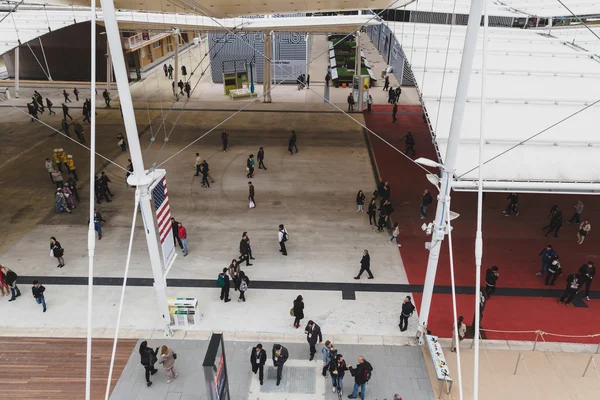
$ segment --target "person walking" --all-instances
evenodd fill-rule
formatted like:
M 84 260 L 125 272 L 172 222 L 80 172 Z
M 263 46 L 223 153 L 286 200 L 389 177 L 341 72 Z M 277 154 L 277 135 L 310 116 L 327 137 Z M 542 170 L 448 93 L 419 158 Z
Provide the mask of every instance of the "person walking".
M 510 216 L 511 212 L 515 212 L 516 216 L 519 216 L 518 205 L 519 200 L 519 196 L 518 194 L 513 192 L 507 196 L 506 200 L 510 200 L 506 208 L 503 212 L 507 217 Z
M 394 241 L 395 240 L 397 247 L 401 247 L 401 244 L 398 243 L 398 238 L 400 230 L 399 225 L 397 222 L 394 225 L 392 235 L 390 239 L 390 243 Z
M 261 169 L 267 170 L 266 166 L 264 164 L 264 149 L 261 145 L 257 154 L 258 161 L 259 163 L 258 168 Z
M 22 295 L 17 285 L 17 281 L 18 277 L 16 273 L 6 267 L 1 267 L 2 271 L 4 275 L 4 279 L 6 283 L 11 289 L 11 297 L 8 301 L 14 301 L 18 297 Z
M 36 115 L 38 113 L 42 114 L 44 113 L 43 104 L 40 106 L 40 105 L 35 97 L 32 97 L 32 102 L 30 103 L 33 107 L 35 110 Z
M 247 266 L 251 266 L 254 264 L 250 264 L 249 259 L 250 261 L 250 247 L 249 242 L 246 235 L 243 235 L 240 241 L 239 246 L 240 258 L 239 262 L 242 263 L 245 259 L 246 265 Z
M 253 374 L 259 373 L 259 377 L 260 385 L 263 385 L 264 373 L 264 366 L 267 359 L 267 355 L 261 343 L 258 343 L 254 348 L 253 346 L 250 356 L 250 361 Z
M 122 152 L 126 152 L 127 150 L 127 144 L 125 138 L 122 133 L 118 133 L 117 138 L 117 143 L 119 147 L 120 147 Z
M 226 152 L 228 147 L 228 139 L 229 135 L 227 131 L 225 129 L 221 134 L 221 139 L 223 148 L 223 152 Z
M 463 316 L 458 316 L 457 326 L 459 342 L 459 346 L 460 346 L 460 342 L 465 338 L 466 332 L 466 326 L 463 322 L 464 320 Z M 451 352 L 456 352 L 457 343 L 456 342 L 456 336 L 453 328 L 452 333 L 452 337 Z
M 221 288 L 220 299 L 224 301 L 226 303 L 230 301 L 229 297 L 230 285 L 230 279 L 227 273 L 228 273 L 228 268 L 223 268 L 223 272 L 219 274 L 217 280 L 217 286 Z
M 249 278 L 247 276 L 244 272 L 245 271 L 240 271 L 239 274 L 239 293 L 240 291 L 238 302 L 242 301 L 244 302 L 246 301 L 245 296 L 245 294 L 248 289 L 250 282 Z
M 179 375 L 175 370 L 174 365 L 177 358 L 177 354 L 170 348 L 165 345 L 160 347 L 160 355 L 159 364 L 162 364 L 164 369 L 167 376 L 167 384 L 171 383 L 173 379 L 174 379 Z
M 354 107 L 355 101 L 352 93 L 350 93 L 347 98 L 348 108 L 348 112 L 352 112 Z
M 43 285 L 39 284 L 39 280 L 34 280 L 32 283 L 32 294 L 37 304 L 41 304 L 43 308 L 43 312 L 46 312 L 47 308 L 44 295 L 45 291 L 45 287 Z
M 79 101 L 79 90 L 75 87 L 73 90 L 73 94 L 75 95 L 76 99 L 76 101 Z
M 557 304 L 563 304 L 563 302 L 568 309 L 572 300 L 576 293 L 579 291 L 581 278 L 578 274 L 570 274 L 567 278 L 567 282 L 565 290 L 559 300 Z
M 586 219 L 579 225 L 579 229 L 577 234 L 578 244 L 582 244 L 584 241 L 587 235 L 591 229 L 591 225 L 587 219 Z
M 33 103 L 27 103 L 28 114 L 29 114 L 31 118 L 31 122 L 36 122 L 34 121 L 38 119 L 37 111 L 35 107 L 34 108 Z
M 373 111 L 372 110 L 373 99 L 371 95 L 369 93 L 367 100 L 368 113 L 369 112 Z
M 68 102 L 72 102 L 69 98 L 69 94 L 65 91 L 67 90 L 63 90 L 64 101 L 65 103 Z
M 52 108 L 53 104 L 49 98 L 46 98 L 46 107 L 48 108 L 49 114 L 50 115 L 56 115 L 56 112 L 52 110 Z
M 91 123 L 91 118 L 90 120 L 91 114 L 91 112 L 88 106 L 87 107 L 87 102 L 84 102 L 83 108 L 82 109 L 82 113 L 84 116 L 83 122 L 84 121 L 90 123 Z
M 546 237 L 553 232 L 554 232 L 554 237 L 559 237 L 558 234 L 559 231 L 563 225 L 563 217 L 562 212 L 561 210 L 557 210 L 552 219 L 550 222 L 550 226 L 548 229 L 545 233 Z
M 171 64 L 169 64 L 168 69 L 168 79 L 173 79 L 173 71 L 174 69 Z
M 326 340 L 324 346 L 321 351 L 322 353 L 323 366 L 322 370 L 322 374 L 325 378 L 327 376 L 327 372 L 331 363 L 335 360 L 335 356 L 338 354 L 330 340 Z
M 414 149 L 415 143 L 414 137 L 413 136 L 411 132 L 408 132 L 406 136 L 405 137 L 405 154 L 408 155 L 410 151 L 411 154 L 412 152 L 412 157 L 416 157 L 416 153 Z
M 576 205 L 573 206 L 575 210 L 574 214 L 573 215 L 567 222 L 569 225 L 573 222 L 579 224 L 581 219 L 581 215 L 583 211 L 584 206 L 581 200 L 579 200 Z
M 200 167 L 200 171 L 202 175 L 201 187 L 210 188 L 210 184 L 208 179 L 209 173 L 209 167 L 208 163 L 204 160 L 201 164 Z
M 394 103 L 396 99 L 395 98 L 395 91 L 393 90 L 393 86 L 390 86 L 389 90 L 388 91 L 388 102 L 389 104 L 393 104 Z
M 184 258 L 188 255 L 187 240 L 187 233 L 186 229 L 181 222 L 178 225 L 178 236 L 181 241 L 183 248 L 182 247 L 183 253 Z
M 65 211 L 68 213 L 71 213 L 71 210 L 69 206 L 65 196 L 61 188 L 58 188 L 55 194 L 55 198 L 56 210 L 54 210 L 58 213 Z
M 78 139 L 81 144 L 85 143 L 85 139 L 83 133 L 84 132 L 83 127 L 79 122 L 80 121 L 76 121 L 72 124 L 74 125 L 74 130 Z
M 64 249 L 55 237 L 51 237 L 50 240 L 50 249 L 53 257 L 57 258 L 59 265 L 58 263 L 57 268 L 61 268 L 65 266 L 65 262 L 63 257 L 64 255 Z
M 280 344 L 274 344 L 272 350 L 272 354 L 273 366 L 277 368 L 277 378 L 276 385 L 279 386 L 282 378 L 282 373 L 283 367 L 285 363 L 289 357 L 289 352 L 285 347 Z
M 167 76 L 168 78 L 169 73 L 168 75 L 168 68 L 166 64 L 164 64 L 162 68 L 166 78 Z
M 150 376 L 155 374 L 158 370 L 154 366 L 157 360 L 157 355 L 159 351 L 159 346 L 154 350 L 148 347 L 147 341 L 142 341 L 139 347 L 140 361 L 145 370 L 145 377 L 148 388 L 152 383 L 150 380 Z
M 329 366 L 330 375 L 332 380 L 332 391 L 333 393 L 337 392 L 342 397 L 343 381 L 344 375 L 348 368 L 342 354 L 336 354 L 335 358 L 331 362 Z
M 93 218 L 94 228 L 98 234 L 98 240 L 102 240 L 102 222 L 106 222 L 103 218 L 100 212 L 98 212 L 95 208 Z
M 286 242 L 288 241 L 289 237 L 288 233 L 286 229 L 283 224 L 280 224 L 279 227 L 278 238 L 280 246 L 280 250 L 279 250 L 282 254 L 283 256 L 287 256 Z
M 400 316 L 399 327 L 401 332 L 407 331 L 408 326 L 408 321 L 409 317 L 414 313 L 415 307 L 411 300 L 411 296 L 406 296 L 402 304 Z
M 174 244 L 175 248 L 178 244 L 181 250 L 183 250 L 183 244 L 180 238 L 179 237 L 179 226 L 180 222 L 176 221 L 174 217 L 171 217 L 170 222 L 171 220 L 171 225 L 173 236 L 174 242 Z
M 52 173 L 54 170 L 54 165 L 50 158 L 46 158 L 45 161 L 45 168 L 49 174 L 52 183 L 53 182 L 54 184 L 54 181 L 52 177 Z
M 372 198 L 369 204 L 367 213 L 369 217 L 369 224 L 372 225 L 377 225 L 376 215 L 377 213 L 377 208 L 375 198 Z
M 488 299 L 489 299 L 496 289 L 496 283 L 498 279 L 499 275 L 499 270 L 497 266 L 492 266 L 492 267 L 486 270 L 485 281 L 485 286 L 486 284 L 485 291 Z
M 316 346 L 317 342 L 322 344 L 322 335 L 320 327 L 313 320 L 309 320 L 306 327 L 304 332 L 307 336 L 307 341 L 309 345 L 309 349 L 310 355 L 309 361 L 312 361 L 316 352 Z
M 111 100 L 110 95 L 107 89 L 106 88 L 103 92 L 103 96 L 106 106 L 106 108 L 111 108 L 110 103 Z
M 180 80 L 177 85 L 179 89 L 180 93 L 178 94 L 183 95 L 184 95 L 183 88 L 184 90 L 184 84 L 182 80 Z
M 304 308 L 303 297 L 299 294 L 295 300 L 294 299 L 291 315 L 295 317 L 293 325 L 296 329 L 300 327 L 300 322 L 304 317 Z
M 536 273 L 537 276 L 541 276 L 548 270 L 548 266 L 555 260 L 559 258 L 556 252 L 553 248 L 551 244 L 549 244 L 543 249 L 542 249 L 538 255 L 541 256 L 541 267 L 540 271 Z
M 596 269 L 592 261 L 588 261 L 587 264 L 583 264 L 580 268 L 578 272 L 580 277 L 580 288 L 585 284 L 585 297 L 587 301 L 591 300 L 589 296 L 590 288 L 593 279 L 596 273 Z
M 234 289 L 236 292 L 239 288 L 240 281 L 239 280 L 239 274 L 241 270 L 239 264 L 238 260 L 234 259 L 233 259 L 230 264 L 228 268 L 228 273 L 230 277 L 234 284 Z
M 383 91 L 388 91 L 389 89 L 389 76 L 386 75 L 385 78 L 384 84 Z
M 75 164 L 72 155 L 67 155 L 67 166 L 69 174 L 74 176 L 75 180 L 78 180 L 78 176 L 77 176 Z
M 66 120 L 67 119 L 62 119 L 61 122 L 61 128 L 62 130 L 65 134 L 67 136 L 70 138 L 70 134 L 69 129 L 70 125 L 69 124 Z
M 254 176 L 254 159 L 253 161 L 254 155 L 252 154 L 250 154 L 247 159 L 246 172 L 247 170 L 247 178 L 253 178 Z
M 359 190 L 356 196 L 357 210 L 355 211 L 360 212 L 358 211 L 362 212 L 365 198 L 365 196 L 362 190 Z
M 191 87 L 188 81 L 184 85 L 184 90 L 188 99 L 190 98 L 191 88 Z
M 70 209 L 75 209 L 76 207 L 76 202 L 74 197 L 73 192 L 70 188 L 71 188 L 71 183 L 65 181 L 61 189 L 66 199 L 68 205 Z M 75 178 L 70 178 L 70 180 L 71 180 Z
M 198 176 L 200 175 L 202 160 L 199 153 L 196 153 L 195 165 L 196 171 L 195 175 L 193 176 Z
M 62 107 L 63 115 L 63 119 L 67 120 L 65 119 L 68 117 L 72 122 L 73 118 L 69 115 L 69 108 L 63 102 Z
M 368 252 L 368 250 L 364 250 L 362 258 L 360 262 L 361 266 L 359 273 L 354 279 L 360 279 L 361 274 L 366 271 L 368 274 L 368 279 L 373 279 L 374 277 L 370 269 L 370 256 Z
M 422 195 L 422 199 L 420 208 L 421 214 L 421 219 L 425 219 L 427 216 L 427 207 L 432 203 L 433 199 L 431 195 L 428 190 L 429 189 L 425 189 Z
M 249 196 L 248 194 L 249 206 L 249 208 L 254 208 L 256 207 L 256 203 L 254 198 L 255 194 L 255 190 L 254 186 L 250 180 L 248 183 Z
M 292 132 L 290 139 L 291 146 L 295 151 L 295 153 L 298 153 L 297 140 L 297 135 L 294 129 Z
M 103 170 L 99 179 L 100 185 L 102 190 L 112 197 L 114 196 L 111 192 L 109 187 L 108 184 L 112 182 L 108 176 L 106 175 L 104 171 Z
M 377 224 L 378 232 L 382 232 L 384 230 L 384 226 L 387 224 L 388 216 L 383 208 L 380 208 L 380 213 L 379 215 Z
M 398 106 L 397 102 L 394 102 L 393 108 L 392 111 L 392 123 L 395 123 L 397 120 L 396 116 L 398 108 Z
M 358 394 L 362 400 L 364 400 L 366 392 L 366 383 L 370 380 L 373 369 L 372 365 L 365 360 L 364 356 L 358 356 L 358 363 L 354 369 L 351 364 L 347 366 L 351 374 L 355 379 L 355 382 L 352 394 L 347 397 L 355 400 Z M 360 392 L 358 391 L 360 387 Z
M 558 260 L 554 260 L 548 267 L 547 272 L 545 283 L 546 287 L 548 285 L 555 285 L 555 282 L 558 276 L 562 274 L 562 270 L 560 262 Z

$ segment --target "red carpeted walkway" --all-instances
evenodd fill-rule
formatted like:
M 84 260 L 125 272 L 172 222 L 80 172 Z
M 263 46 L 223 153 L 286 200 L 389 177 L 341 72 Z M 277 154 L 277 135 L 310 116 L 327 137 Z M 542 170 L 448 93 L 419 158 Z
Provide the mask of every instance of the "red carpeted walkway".
M 560 257 L 565 275 L 558 279 L 554 290 L 564 289 L 566 276 L 589 260 L 596 262 L 600 233 L 594 231 L 594 221 L 600 221 L 600 200 L 594 196 L 548 195 L 520 194 L 520 216 L 505 217 L 502 211 L 506 207 L 505 194 L 491 193 L 486 196 L 483 213 L 484 254 L 482 275 L 494 264 L 501 270 L 497 288 L 522 288 L 524 293 L 530 288 L 542 289 L 546 287 L 541 277 L 534 275 L 540 268 L 539 253 L 546 244 L 552 244 Z M 483 324 L 490 339 L 533 340 L 534 334 L 505 334 L 490 332 L 494 330 L 538 330 L 569 335 L 584 335 L 600 333 L 600 297 L 580 304 L 589 308 L 568 308 L 557 304 L 557 297 L 493 296 L 486 307 Z M 410 284 L 423 284 L 428 254 L 423 244 L 430 239 L 419 229 L 423 222 L 419 217 L 419 207 L 423 190 L 427 188 L 435 198 L 437 191 L 426 179 L 424 171 L 372 134 L 369 138 L 381 178 L 390 182 L 395 221 L 400 223 L 401 230 L 401 253 Z M 422 121 L 421 106 L 399 106 L 397 123 L 392 123 L 391 105 L 374 105 L 372 114 L 364 113 L 367 127 L 398 148 L 404 150 L 403 136 L 410 130 L 415 138 L 417 155 L 437 160 L 428 127 Z M 456 280 L 458 286 L 475 286 L 474 243 L 476 224 L 476 193 L 452 193 L 452 210 L 459 213 L 460 217 L 454 221 L 453 240 Z M 576 225 L 565 225 L 557 237 L 546 238 L 540 228 L 546 224 L 548 211 L 554 203 L 558 205 L 567 219 L 571 218 L 573 206 L 580 198 L 585 205 L 583 216 L 591 221 L 592 229 L 584 245 L 576 245 Z M 433 301 L 429 326 L 432 332 L 443 337 L 450 335 L 452 320 L 451 295 L 435 294 Z M 448 258 L 448 244 L 446 239 L 439 264 L 436 285 L 450 286 L 450 274 Z M 460 294 L 457 298 L 459 312 L 470 326 L 473 317 L 474 297 Z M 548 341 L 599 343 L 600 338 L 546 337 Z M 436 202 L 427 210 L 430 217 L 435 213 Z M 593 282 L 592 290 L 600 291 L 600 283 Z M 421 295 L 415 294 L 416 306 L 420 307 Z

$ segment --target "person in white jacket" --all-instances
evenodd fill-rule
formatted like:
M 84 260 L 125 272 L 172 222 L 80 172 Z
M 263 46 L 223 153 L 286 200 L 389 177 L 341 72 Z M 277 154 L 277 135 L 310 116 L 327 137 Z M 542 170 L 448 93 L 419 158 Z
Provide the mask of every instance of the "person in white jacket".
M 285 243 L 288 239 L 289 238 L 288 233 L 283 224 L 280 224 L 279 227 L 278 238 L 280 246 L 280 250 L 279 251 L 283 254 L 281 255 L 287 256 L 287 251 Z

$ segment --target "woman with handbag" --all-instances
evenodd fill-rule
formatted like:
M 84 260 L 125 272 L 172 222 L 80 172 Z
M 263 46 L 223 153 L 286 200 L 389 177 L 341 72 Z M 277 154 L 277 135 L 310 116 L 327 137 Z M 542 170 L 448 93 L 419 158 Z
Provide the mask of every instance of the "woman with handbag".
M 293 303 L 293 307 L 290 311 L 291 316 L 295 317 L 294 323 L 294 327 L 299 328 L 300 326 L 300 322 L 304 317 L 304 311 L 303 313 L 304 307 L 303 298 L 300 294 L 294 301 Z
M 148 347 L 147 341 L 141 341 L 139 348 L 140 360 L 141 364 L 145 369 L 145 377 L 148 387 L 152 385 L 152 383 L 150 380 L 150 375 L 154 375 L 158 370 L 154 366 L 157 360 L 157 355 L 159 351 L 159 346 L 154 350 Z
M 63 256 L 64 254 L 64 248 L 62 248 L 61 243 L 57 241 L 55 237 L 51 237 L 50 240 L 50 245 L 51 255 L 57 259 L 59 263 L 56 268 L 62 268 L 65 264 Z
M 242 301 L 245 302 L 245 292 L 247 291 L 250 281 L 249 283 L 249 279 L 242 270 L 239 273 L 239 287 L 240 295 L 238 301 L 238 302 Z
M 167 378 L 167 383 L 171 383 L 173 379 L 175 379 L 178 375 L 174 368 L 174 363 L 177 358 L 177 354 L 170 348 L 165 345 L 163 345 L 160 350 L 160 357 L 159 364 L 162 364 L 168 379 Z

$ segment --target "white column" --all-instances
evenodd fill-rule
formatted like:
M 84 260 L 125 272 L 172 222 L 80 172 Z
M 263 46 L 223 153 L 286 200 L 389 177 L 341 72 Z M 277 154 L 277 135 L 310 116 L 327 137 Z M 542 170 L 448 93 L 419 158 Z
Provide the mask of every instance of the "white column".
M 153 179 L 153 174 L 146 174 L 144 167 L 142 153 L 139 140 L 131 94 L 129 90 L 128 74 L 122 49 L 120 37 L 113 0 L 101 0 L 104 19 L 112 62 L 114 67 L 114 73 L 122 109 L 124 126 L 129 144 L 130 155 L 135 172 L 128 178 L 128 184 L 137 186 L 140 193 L 140 205 L 144 219 L 146 237 L 154 281 L 154 287 L 156 292 L 159 315 L 166 336 L 171 336 L 170 322 L 166 292 L 166 283 L 163 270 L 162 259 L 159 253 L 158 244 L 150 201 L 149 187 Z
M 419 341 L 422 345 L 425 331 L 423 327 L 427 325 L 430 310 L 439 256 L 446 229 L 446 213 L 450 212 L 448 208 L 451 188 L 456 161 L 469 84 L 471 76 L 477 41 L 477 37 L 482 14 L 483 0 L 473 0 L 471 4 L 457 88 L 447 146 L 447 150 L 444 162 L 444 167 L 441 172 L 441 179 L 440 190 L 432 234 L 432 238 L 423 291 L 421 306 L 419 312 Z
M 177 85 L 178 85 L 179 79 L 179 30 L 175 28 L 175 32 L 173 35 L 174 41 L 175 39 L 174 64 L 175 64 L 174 69 L 174 80 L 175 84 L 173 89 L 173 93 L 178 100 L 179 96 L 179 89 Z
M 271 61 L 273 53 L 273 43 L 272 39 L 273 35 L 273 32 L 265 32 L 264 45 L 264 59 L 263 98 L 263 102 L 268 103 L 272 102 L 271 94 L 272 70 L 272 65 Z
M 20 71 L 20 49 L 18 45 L 15 49 L 15 97 L 19 99 L 19 95 Z
M 360 75 L 361 73 L 361 56 L 360 35 L 360 31 L 356 31 L 356 39 L 355 60 L 355 75 Z

